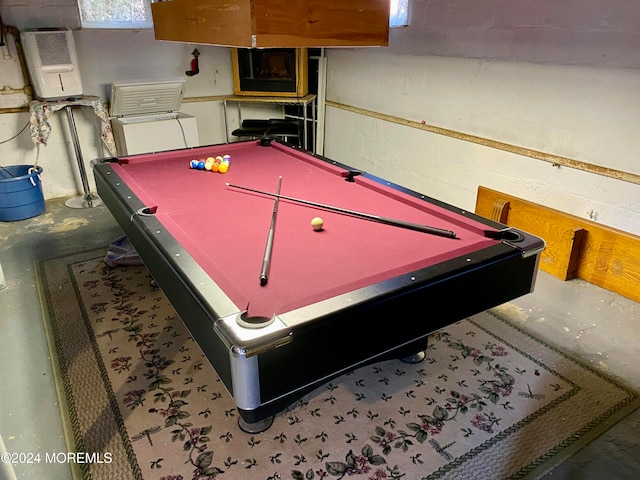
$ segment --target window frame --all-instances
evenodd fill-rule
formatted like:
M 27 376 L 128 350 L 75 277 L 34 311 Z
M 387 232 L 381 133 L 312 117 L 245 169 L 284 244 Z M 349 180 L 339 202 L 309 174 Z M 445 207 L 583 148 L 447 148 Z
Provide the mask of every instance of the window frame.
M 151 0 L 139 0 L 142 2 L 145 13 L 146 19 L 141 21 L 139 20 L 128 21 L 122 20 L 97 20 L 85 20 L 83 16 L 83 9 L 82 0 L 77 0 L 77 7 L 82 29 L 105 29 L 116 30 L 129 29 L 134 30 L 153 29 L 153 20 L 151 12 Z M 131 3 L 136 0 L 130 0 Z

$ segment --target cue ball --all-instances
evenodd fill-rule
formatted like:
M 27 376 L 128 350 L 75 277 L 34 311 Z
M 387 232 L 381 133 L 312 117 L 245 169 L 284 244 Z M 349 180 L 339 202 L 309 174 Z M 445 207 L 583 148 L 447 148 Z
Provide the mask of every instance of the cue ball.
M 324 222 L 323 221 L 320 217 L 315 217 L 311 220 L 311 224 L 312 228 L 316 231 L 319 231 L 323 229 Z

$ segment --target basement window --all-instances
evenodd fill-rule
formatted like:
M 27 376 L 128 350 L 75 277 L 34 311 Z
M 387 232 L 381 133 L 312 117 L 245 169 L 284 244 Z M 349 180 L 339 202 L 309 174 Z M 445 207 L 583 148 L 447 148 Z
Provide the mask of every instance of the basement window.
M 408 0 L 391 0 L 390 5 L 391 10 L 390 15 L 390 27 L 399 27 L 408 25 Z
M 82 28 L 111 29 L 148 29 L 153 28 L 153 23 L 150 6 L 151 0 L 78 0 L 78 4 Z

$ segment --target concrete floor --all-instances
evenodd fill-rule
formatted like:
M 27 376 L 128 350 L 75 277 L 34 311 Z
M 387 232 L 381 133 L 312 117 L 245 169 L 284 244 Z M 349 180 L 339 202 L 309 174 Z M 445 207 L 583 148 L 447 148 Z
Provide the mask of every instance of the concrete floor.
M 47 212 L 35 218 L 16 222 L 0 222 L 0 260 L 7 286 L 0 291 L 0 451 L 34 453 L 66 452 L 56 393 L 51 369 L 34 271 L 35 261 L 104 246 L 120 235 L 121 231 L 105 207 L 83 210 L 70 209 L 64 206 L 64 199 L 47 201 Z M 614 376 L 636 390 L 640 390 L 640 304 L 580 280 L 564 282 L 541 272 L 534 293 L 500 307 L 502 311 L 517 319 L 524 328 L 607 374 Z M 588 480 L 640 478 L 640 410 L 620 422 L 595 441 L 542 478 L 548 479 Z M 67 464 L 39 464 L 6 466 L 0 463 L 0 480 L 27 479 L 65 480 L 71 477 Z

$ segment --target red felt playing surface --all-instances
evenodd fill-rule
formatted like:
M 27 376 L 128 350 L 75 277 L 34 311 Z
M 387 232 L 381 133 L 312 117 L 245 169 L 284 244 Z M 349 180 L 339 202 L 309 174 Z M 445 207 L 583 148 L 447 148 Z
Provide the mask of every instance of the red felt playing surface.
M 226 176 L 188 168 L 194 153 L 187 150 L 125 158 L 123 164 L 114 166 L 137 196 L 148 206 L 158 206 L 156 216 L 190 254 L 240 308 L 250 304 L 250 314 L 267 316 L 282 313 L 459 256 L 495 243 L 483 235 L 485 225 L 359 176 L 352 182 L 345 181 L 342 169 L 303 153 L 276 144 L 263 148 L 256 142 L 197 148 L 200 156 L 232 155 L 233 164 Z M 279 204 L 268 284 L 261 286 L 259 279 L 267 236 L 271 221 L 274 201 L 272 197 L 227 187 L 226 182 L 275 193 L 279 176 L 282 176 L 281 194 L 358 211 L 418 223 L 456 232 L 458 238 L 452 239 L 399 228 L 295 203 L 282 199 Z M 317 215 L 324 219 L 324 229 L 318 233 L 311 228 L 310 220 Z

